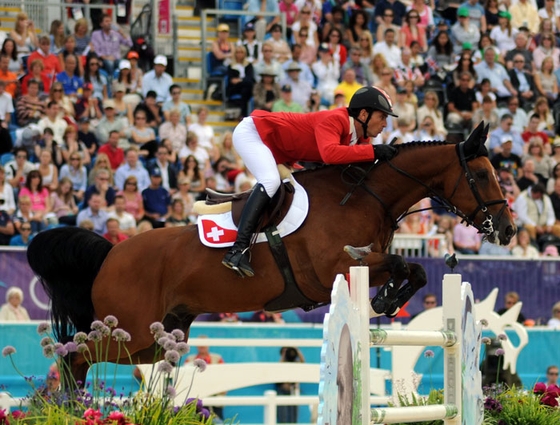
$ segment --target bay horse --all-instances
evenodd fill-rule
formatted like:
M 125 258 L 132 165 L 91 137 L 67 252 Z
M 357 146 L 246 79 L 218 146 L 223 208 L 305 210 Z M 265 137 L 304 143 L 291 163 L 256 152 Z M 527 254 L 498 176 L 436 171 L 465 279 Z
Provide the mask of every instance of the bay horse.
M 309 213 L 301 228 L 284 239 L 296 282 L 304 295 L 317 303 L 329 303 L 334 277 L 358 263 L 343 251 L 346 245 L 361 246 L 371 245 L 371 252 L 363 258 L 370 271 L 370 286 L 384 286 L 381 307 L 373 310 L 382 313 L 394 312 L 428 281 L 420 264 L 408 263 L 400 256 L 386 253 L 399 219 L 413 205 L 427 196 L 437 199 L 469 224 L 474 226 L 491 242 L 507 245 L 515 233 L 515 226 L 484 145 L 488 129 L 481 124 L 471 134 L 467 140 L 458 144 L 443 142 L 416 142 L 397 146 L 398 153 L 391 161 L 340 166 L 329 165 L 318 169 L 294 173 L 293 177 L 306 189 L 309 199 Z M 92 320 L 112 315 L 118 318 L 120 327 L 132 335 L 127 347 L 134 363 L 151 363 L 155 361 L 155 342 L 148 329 L 151 323 L 161 321 L 168 331 L 179 327 L 187 336 L 192 321 L 201 313 L 256 311 L 283 292 L 284 282 L 266 244 L 260 243 L 253 246 L 252 261 L 257 275 L 244 279 L 220 264 L 225 249 L 207 248 L 200 242 L 196 224 L 191 226 L 159 229 L 140 234 L 113 247 L 108 241 L 92 232 L 74 227 L 64 227 L 41 232 L 33 240 L 28 249 L 29 264 L 51 298 L 53 330 L 58 340 L 66 343 L 76 331 L 89 332 Z M 81 354 L 74 353 L 70 361 L 73 378 L 85 382 L 88 364 Z M 116 344 L 112 344 L 106 361 L 130 363 L 127 353 L 118 358 Z

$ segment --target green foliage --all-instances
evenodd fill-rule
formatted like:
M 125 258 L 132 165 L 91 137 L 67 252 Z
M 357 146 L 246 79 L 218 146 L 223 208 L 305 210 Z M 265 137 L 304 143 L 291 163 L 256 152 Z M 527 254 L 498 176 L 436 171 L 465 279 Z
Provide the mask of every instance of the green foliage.
M 421 396 L 414 394 L 414 393 L 410 395 L 410 398 L 406 395 L 399 393 L 398 396 L 398 406 L 404 407 L 413 406 L 423 406 L 443 404 L 444 400 L 443 390 L 438 390 L 432 389 L 428 396 Z M 443 425 L 443 420 L 431 420 L 429 421 L 414 422 L 414 424 L 419 425 Z M 389 403 L 389 407 L 395 407 L 397 404 Z M 400 423 L 397 425 L 405 425 Z

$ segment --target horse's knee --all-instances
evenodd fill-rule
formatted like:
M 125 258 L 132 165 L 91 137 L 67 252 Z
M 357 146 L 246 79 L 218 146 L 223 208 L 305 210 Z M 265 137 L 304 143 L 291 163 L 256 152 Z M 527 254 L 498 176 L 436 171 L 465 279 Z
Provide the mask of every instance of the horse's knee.
M 392 277 L 396 279 L 401 281 L 409 277 L 410 271 L 408 264 L 402 256 L 398 255 L 390 255 L 388 260 L 391 273 Z
M 427 275 L 425 270 L 423 266 L 417 263 L 409 263 L 408 266 L 410 271 L 409 274 L 409 281 L 413 286 L 415 290 L 417 290 L 423 287 L 427 284 Z

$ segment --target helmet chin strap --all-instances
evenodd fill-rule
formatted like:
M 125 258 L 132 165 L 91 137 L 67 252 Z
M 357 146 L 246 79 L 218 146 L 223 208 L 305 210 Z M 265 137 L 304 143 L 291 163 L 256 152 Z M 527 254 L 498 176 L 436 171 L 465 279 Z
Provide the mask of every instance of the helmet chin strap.
M 367 138 L 367 128 L 370 120 L 372 116 L 374 111 L 372 109 L 368 114 L 368 116 L 365 122 L 360 120 L 357 116 L 353 119 L 362 125 L 363 134 L 362 137 L 365 138 Z

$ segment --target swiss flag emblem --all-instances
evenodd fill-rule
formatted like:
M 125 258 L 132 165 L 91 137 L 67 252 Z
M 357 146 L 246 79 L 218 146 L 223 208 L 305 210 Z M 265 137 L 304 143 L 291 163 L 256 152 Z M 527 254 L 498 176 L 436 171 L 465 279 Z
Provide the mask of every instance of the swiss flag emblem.
M 237 235 L 237 230 L 225 228 L 221 226 L 214 221 L 209 219 L 202 219 L 201 222 L 203 233 L 205 239 L 212 244 L 218 244 L 231 243 L 235 242 Z

